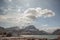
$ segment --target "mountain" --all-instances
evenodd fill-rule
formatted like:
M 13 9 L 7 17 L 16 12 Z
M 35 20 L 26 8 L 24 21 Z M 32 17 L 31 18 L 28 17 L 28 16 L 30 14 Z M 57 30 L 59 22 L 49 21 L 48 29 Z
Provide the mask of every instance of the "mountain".
M 0 26 L 0 32 L 5 32 L 6 31 L 5 28 L 4 28 Z
M 6 28 L 7 32 L 12 33 L 12 36 L 18 36 L 20 28 L 17 26 L 14 27 Z
M 60 35 L 60 29 L 58 29 L 56 30 L 51 34 L 57 35 Z
M 30 25 L 28 26 L 21 31 L 21 34 L 24 35 L 42 35 L 45 34 L 43 35 L 47 34 L 48 34 L 48 33 L 44 31 L 40 31 L 36 28 L 35 27 L 34 25 Z
M 40 31 L 34 27 L 36 26 L 30 25 L 28 26 L 22 30 L 21 34 L 25 35 L 29 34 L 28 35 L 32 34 L 36 34 L 36 32 Z
M 0 26 L 0 30 L 4 30 L 4 28 Z
M 42 30 L 38 30 L 34 25 L 30 25 L 24 28 L 25 29 L 20 29 L 18 26 L 14 27 L 6 28 L 7 32 L 13 33 L 12 34 L 13 36 L 26 35 L 47 35 L 48 33 Z
M 6 29 L 0 26 L 0 37 L 3 37 L 7 34 Z
M 8 30 L 17 30 L 21 29 L 17 26 L 13 26 L 15 27 L 5 28 Z
M 21 29 L 17 26 L 14 27 L 6 28 L 7 31 L 12 33 L 16 33 Z
M 36 29 L 34 25 L 30 25 L 28 26 L 23 30 L 30 31 L 39 31 L 37 28 Z
M 18 26 L 7 28 L 0 27 L 0 32 L 3 32 L 1 31 L 5 32 L 10 33 L 14 36 L 25 35 L 50 35 L 50 33 L 45 32 L 47 31 L 37 29 L 34 25 L 28 25 L 30 26 L 26 26 L 24 29 L 20 29 Z M 51 34 L 56 35 L 60 35 L 60 29 L 58 29 L 56 30 Z

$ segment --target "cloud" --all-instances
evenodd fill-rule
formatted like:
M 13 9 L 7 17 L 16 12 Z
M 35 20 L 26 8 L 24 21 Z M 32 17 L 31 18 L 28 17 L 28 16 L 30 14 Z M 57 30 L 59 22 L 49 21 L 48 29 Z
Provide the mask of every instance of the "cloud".
M 47 27 L 48 25 L 49 24 L 45 24 L 41 26 Z
M 44 17 L 50 17 L 55 16 L 55 13 L 53 11 L 46 9 L 43 10 L 44 14 L 43 13 Z
M 42 28 L 38 30 L 43 30 L 47 32 L 51 33 L 58 29 L 60 29 L 60 27 L 52 27 L 48 26 L 39 27 Z
M 50 17 L 55 16 L 55 13 L 52 11 L 47 9 L 35 8 L 30 8 L 28 9 L 24 12 L 26 17 L 33 19 L 33 20 L 39 17 L 43 17 L 41 16 L 46 17 Z
M 8 0 L 10 2 L 13 0 Z
M 9 23 L 16 24 L 14 25 L 19 25 L 23 26 L 24 25 L 31 24 L 31 23 L 35 21 L 33 20 L 35 20 L 39 17 L 46 17 L 44 18 L 55 16 L 55 13 L 52 11 L 47 9 L 37 8 L 29 8 L 22 13 L 11 13 L 13 14 L 9 13 L 5 15 L 1 15 L 0 17 L 0 21 L 5 21 Z M 21 9 L 17 10 L 20 11 L 20 10 Z
M 50 26 L 47 24 L 43 24 L 37 27 L 39 30 L 43 30 L 47 32 L 51 33 L 58 29 L 60 29 L 60 27 L 58 26 Z

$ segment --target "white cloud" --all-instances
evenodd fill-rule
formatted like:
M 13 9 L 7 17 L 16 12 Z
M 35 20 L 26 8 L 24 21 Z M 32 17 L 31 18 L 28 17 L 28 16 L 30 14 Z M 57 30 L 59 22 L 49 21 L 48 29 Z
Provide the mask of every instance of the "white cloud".
M 41 27 L 40 31 L 41 30 L 43 30 L 47 32 L 51 33 L 58 29 L 60 29 L 60 27 L 54 27 L 46 26 L 44 27 L 45 26 Z
M 43 24 L 37 27 L 39 30 L 43 30 L 47 32 L 51 33 L 58 29 L 60 29 L 60 27 L 59 26 L 55 26 L 54 28 L 54 26 L 50 26 L 47 24 Z
M 44 17 L 50 17 L 55 16 L 55 13 L 53 11 L 46 9 L 43 10 L 44 14 L 43 13 Z
M 36 8 L 30 8 L 26 10 L 22 13 L 11 13 L 13 14 L 9 13 L 5 15 L 0 16 L 0 21 L 2 21 L 3 20 L 8 22 L 11 23 L 18 25 L 23 25 L 30 24 L 36 19 L 39 17 L 43 17 L 41 16 L 46 17 L 44 16 L 49 17 L 55 16 L 55 13 L 50 10 L 46 9 Z M 20 9 L 17 10 L 20 11 Z
M 49 24 L 45 24 L 41 26 L 47 27 L 48 25 Z
M 41 16 L 46 17 L 50 17 L 55 16 L 55 13 L 50 10 L 46 9 L 36 8 L 31 8 L 27 9 L 24 13 L 25 13 L 27 17 L 32 18 L 34 19 L 38 17 L 43 17 Z
M 10 2 L 13 0 L 8 0 Z
M 28 3 L 24 6 L 29 7 L 30 7 L 30 4 Z
M 22 10 L 18 9 L 18 13 L 19 12 Z

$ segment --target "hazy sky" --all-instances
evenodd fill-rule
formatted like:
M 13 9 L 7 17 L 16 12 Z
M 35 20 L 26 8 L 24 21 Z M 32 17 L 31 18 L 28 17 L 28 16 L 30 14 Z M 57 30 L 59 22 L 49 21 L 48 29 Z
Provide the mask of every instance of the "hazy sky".
M 5 27 L 19 26 L 19 27 L 32 24 L 36 26 L 38 29 L 43 30 L 47 30 L 45 31 L 49 30 L 48 31 L 54 30 L 58 28 L 60 28 L 60 0 L 0 0 L 0 26 Z

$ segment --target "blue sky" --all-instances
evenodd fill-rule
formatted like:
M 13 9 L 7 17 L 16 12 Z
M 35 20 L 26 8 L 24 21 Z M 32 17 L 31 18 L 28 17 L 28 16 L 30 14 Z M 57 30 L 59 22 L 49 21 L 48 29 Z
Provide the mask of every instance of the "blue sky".
M 27 9 L 29 8 L 42 8 L 42 9 L 48 9 L 48 10 L 52 10 L 55 13 L 55 16 L 52 17 L 47 17 L 48 18 L 38 17 L 34 22 L 30 23 L 34 25 L 37 26 L 38 29 L 40 29 L 40 28 L 47 28 L 47 30 L 49 30 L 49 28 L 51 29 L 51 28 L 54 29 L 55 28 L 56 29 L 56 28 L 60 28 L 60 0 L 0 0 L 0 19 L 2 19 L 3 18 L 3 16 L 6 16 L 6 15 L 14 15 L 12 17 L 16 18 L 15 17 L 18 13 L 21 13 Z M 0 26 L 2 26 L 2 27 L 10 27 L 10 26 L 15 26 L 15 24 L 12 22 L 13 23 L 5 22 L 9 20 L 11 21 L 11 18 L 9 18 L 8 20 L 3 19 L 3 20 L 0 20 Z M 1 16 L 2 16 L 2 17 Z M 7 17 L 8 17 L 8 16 Z M 14 19 L 13 19 L 14 20 Z M 15 21 L 14 21 L 15 22 Z M 16 25 L 17 26 L 17 25 Z M 20 25 L 19 25 L 20 26 Z

